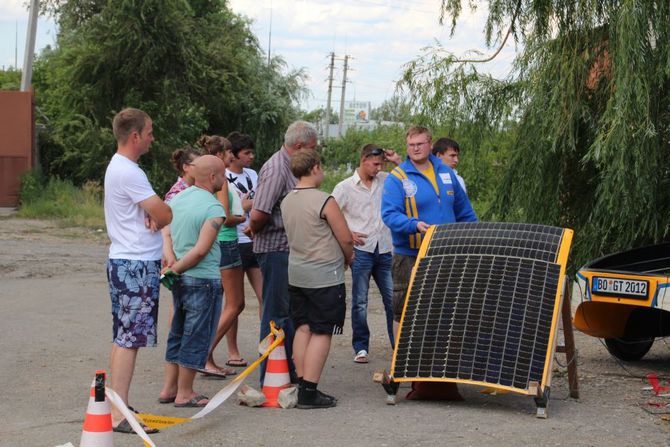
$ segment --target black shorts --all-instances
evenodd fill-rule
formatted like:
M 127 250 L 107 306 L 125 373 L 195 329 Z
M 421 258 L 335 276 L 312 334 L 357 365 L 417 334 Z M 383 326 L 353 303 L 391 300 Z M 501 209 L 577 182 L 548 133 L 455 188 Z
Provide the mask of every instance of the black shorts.
M 319 288 L 305 288 L 289 285 L 291 319 L 295 328 L 308 323 L 311 332 L 319 334 L 342 334 L 346 311 L 346 291 L 344 283 L 334 286 Z
M 394 321 L 399 322 L 401 318 L 409 285 L 412 270 L 416 261 L 416 257 L 397 254 L 393 254 L 392 263 L 393 293 L 392 304 Z
M 238 247 L 241 259 L 242 265 L 243 270 L 247 271 L 245 270 L 252 268 L 259 268 L 259 264 L 253 251 L 253 242 L 247 242 L 243 243 L 238 243 Z

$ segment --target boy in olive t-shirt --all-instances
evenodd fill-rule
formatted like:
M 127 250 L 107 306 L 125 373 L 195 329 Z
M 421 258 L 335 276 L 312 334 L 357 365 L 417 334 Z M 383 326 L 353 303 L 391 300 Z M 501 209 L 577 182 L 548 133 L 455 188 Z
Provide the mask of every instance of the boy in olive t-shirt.
M 336 399 L 317 390 L 317 386 L 330 349 L 332 333 L 342 333 L 346 310 L 344 278 L 344 268 L 353 262 L 353 239 L 344 217 L 333 197 L 317 189 L 324 180 L 318 153 L 312 149 L 294 154 L 290 163 L 291 171 L 298 181 L 295 187 L 282 201 L 281 210 L 290 250 L 288 271 L 291 318 L 296 329 L 293 345 L 293 356 L 299 380 L 298 408 L 305 409 L 334 407 Z

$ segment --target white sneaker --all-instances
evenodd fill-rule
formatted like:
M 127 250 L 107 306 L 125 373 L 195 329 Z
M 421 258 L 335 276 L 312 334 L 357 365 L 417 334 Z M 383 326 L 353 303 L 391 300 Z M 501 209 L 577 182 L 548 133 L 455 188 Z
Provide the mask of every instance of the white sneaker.
M 368 352 L 365 350 L 361 350 L 356 353 L 356 354 L 354 358 L 354 362 L 357 363 L 368 363 L 369 359 L 368 358 Z

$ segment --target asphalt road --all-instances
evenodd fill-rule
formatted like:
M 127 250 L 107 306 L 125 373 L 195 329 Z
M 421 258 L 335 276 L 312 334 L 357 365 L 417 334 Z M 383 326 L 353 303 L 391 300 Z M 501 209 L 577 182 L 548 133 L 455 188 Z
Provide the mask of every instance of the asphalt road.
M 482 394 L 477 386 L 461 386 L 465 403 L 404 401 L 408 387 L 401 388 L 397 406 L 384 405 L 385 394 L 380 386 L 372 382 L 372 372 L 390 368 L 391 351 L 384 330 L 384 319 L 379 294 L 372 295 L 369 320 L 373 332 L 370 364 L 354 364 L 349 331 L 335 338 L 320 388 L 340 398 L 337 408 L 313 411 L 247 408 L 231 399 L 204 419 L 164 430 L 152 437 L 158 446 L 267 446 L 271 445 L 306 446 L 559 445 L 598 446 L 669 445 L 670 424 L 643 410 L 651 396 L 642 377 L 651 370 L 663 377 L 670 376 L 670 350 L 664 341 L 658 341 L 643 362 L 626 365 L 626 370 L 608 354 L 598 340 L 577 333 L 581 395 L 578 401 L 569 398 L 565 370 L 556 364 L 548 420 L 536 419 L 533 399 L 515 394 L 492 396 Z M 90 386 L 95 370 L 107 368 L 111 336 L 111 322 L 104 267 L 107 251 L 104 233 L 81 229 L 61 228 L 53 223 L 0 217 L 0 385 L 0 446 L 54 446 L 71 442 L 78 446 Z M 131 393 L 131 404 L 143 412 L 174 416 L 194 415 L 194 409 L 180 409 L 156 403 L 162 380 L 169 292 L 161 293 L 158 348 L 140 350 Z M 239 344 L 247 360 L 255 356 L 259 321 L 257 300 L 247 287 L 247 307 L 241 316 Z M 195 390 L 211 396 L 228 381 L 199 378 Z M 115 446 L 142 446 L 137 436 L 115 435 Z M 257 387 L 258 375 L 255 371 L 245 383 Z M 227 359 L 224 346 L 216 354 L 220 364 Z

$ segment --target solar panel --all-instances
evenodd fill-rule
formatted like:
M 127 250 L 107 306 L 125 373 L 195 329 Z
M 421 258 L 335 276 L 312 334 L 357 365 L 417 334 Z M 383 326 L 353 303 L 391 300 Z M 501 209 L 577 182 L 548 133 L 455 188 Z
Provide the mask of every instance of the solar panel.
M 533 395 L 548 385 L 557 322 L 561 303 L 562 281 L 572 237 L 572 230 L 541 225 L 514 223 L 460 223 L 435 226 L 427 234 L 415 265 L 400 325 L 399 339 L 394 352 L 391 373 L 394 381 L 437 381 L 471 383 Z

